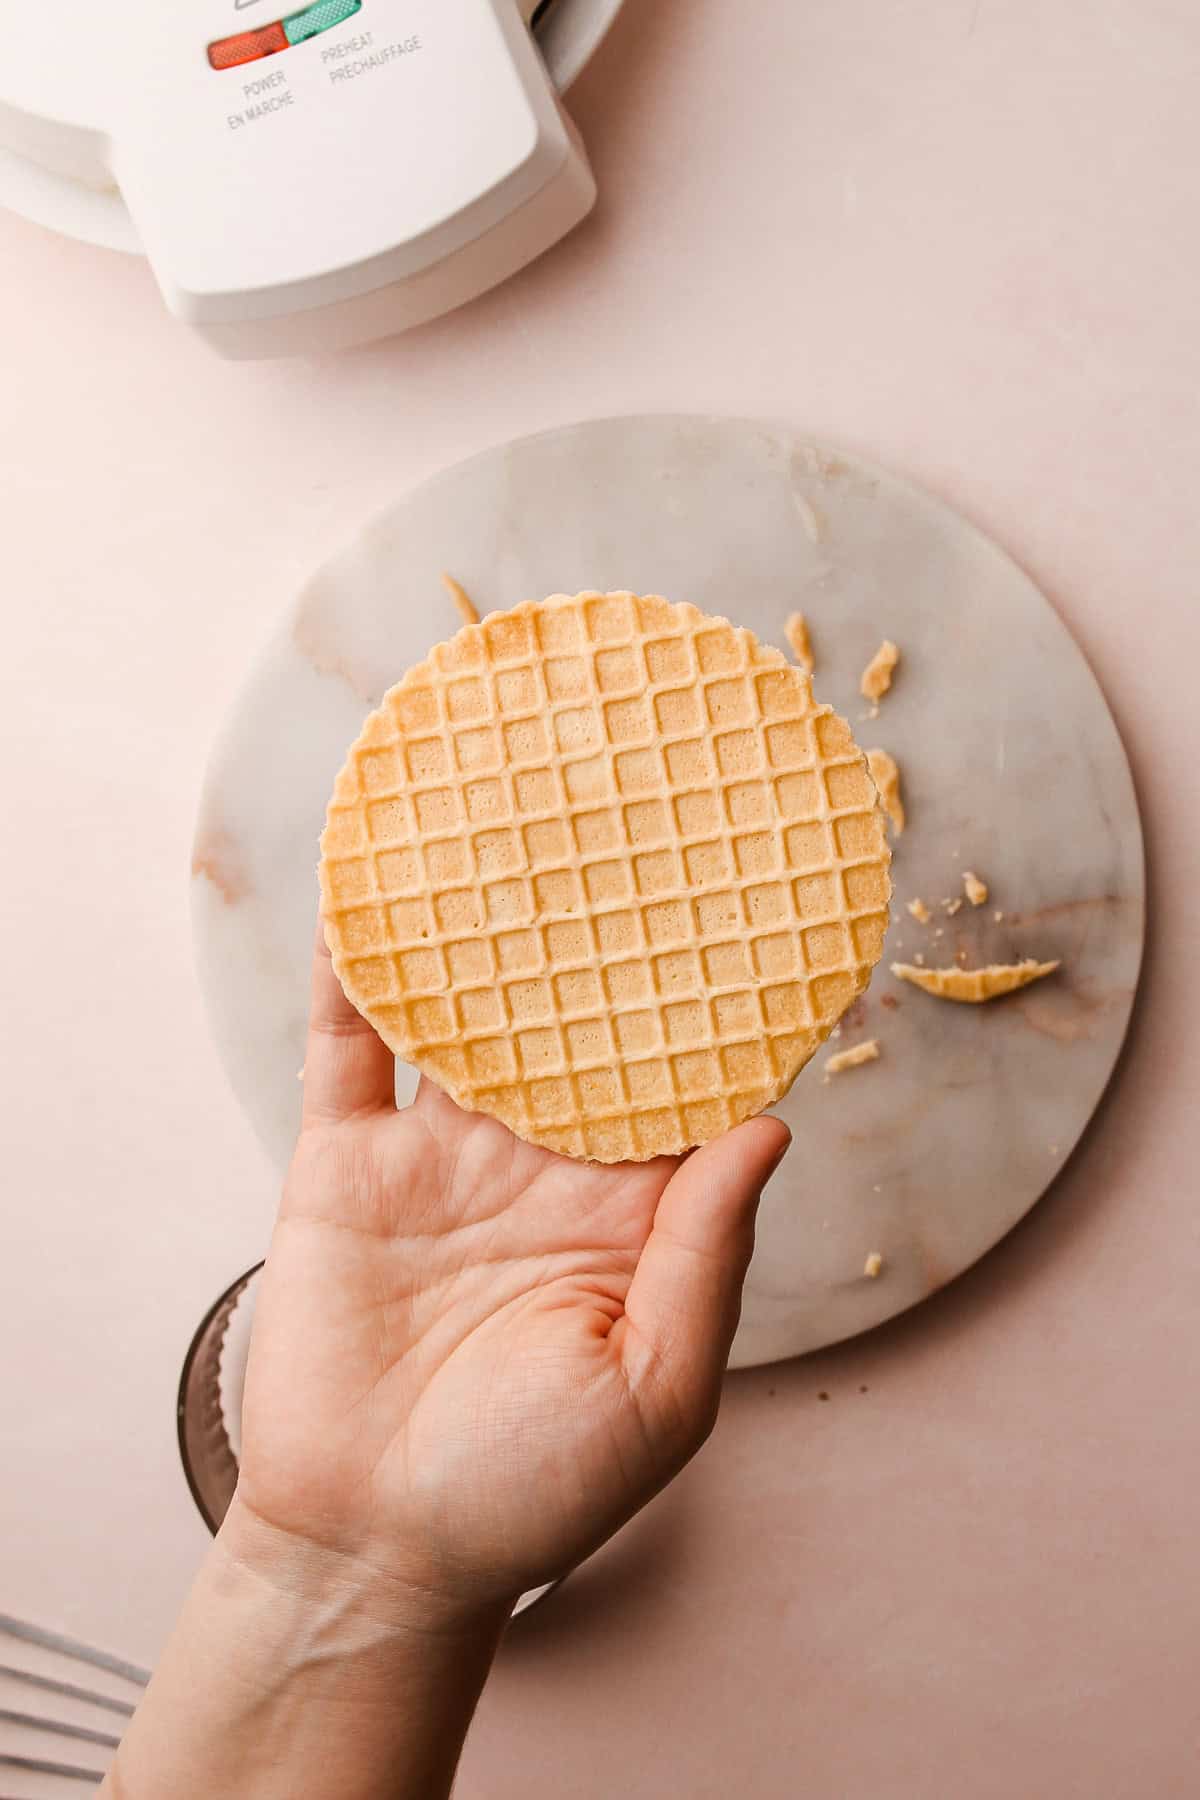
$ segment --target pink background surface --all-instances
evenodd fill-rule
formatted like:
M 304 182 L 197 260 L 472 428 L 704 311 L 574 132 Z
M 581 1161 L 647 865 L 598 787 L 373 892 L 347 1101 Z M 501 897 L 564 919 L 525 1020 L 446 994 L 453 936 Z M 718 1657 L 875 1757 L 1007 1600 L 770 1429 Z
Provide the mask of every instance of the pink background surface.
M 1186 0 L 920 0 L 737 8 L 711 0 L 636 0 L 571 99 L 601 180 L 600 210 L 567 244 L 493 296 L 409 338 L 336 359 L 268 366 L 222 366 L 164 317 L 144 267 L 0 217 L 4 688 L 3 1231 L 0 1303 L 0 1606 L 152 1662 L 206 1539 L 178 1472 L 172 1413 L 180 1360 L 199 1314 L 265 1244 L 274 1182 L 219 1073 L 191 969 L 185 890 L 193 809 L 209 741 L 254 648 L 298 579 L 400 489 L 489 442 L 587 414 L 668 408 L 761 413 L 875 456 L 952 500 L 1023 562 L 1067 618 L 1103 682 L 1135 764 L 1151 850 L 1151 953 L 1128 1053 L 1096 1125 L 1045 1202 L 981 1267 L 911 1316 L 840 1351 L 732 1380 L 714 1442 L 639 1524 L 511 1638 L 486 1696 L 460 1781 L 463 1798 L 659 1796 L 1179 1796 L 1195 1786 L 1200 1436 L 1194 1395 L 1200 1250 L 1198 969 L 1189 909 L 1200 873 L 1196 836 L 1200 392 L 1200 18 Z

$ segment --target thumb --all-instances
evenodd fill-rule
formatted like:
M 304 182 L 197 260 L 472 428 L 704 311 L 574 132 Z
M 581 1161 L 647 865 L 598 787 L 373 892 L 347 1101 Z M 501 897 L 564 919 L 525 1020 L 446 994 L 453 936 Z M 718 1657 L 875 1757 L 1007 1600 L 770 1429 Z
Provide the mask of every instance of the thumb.
M 663 1193 L 625 1302 L 626 1336 L 623 1354 L 631 1389 L 655 1411 L 673 1414 L 676 1427 L 695 1444 L 713 1424 L 722 1378 L 740 1312 L 742 1288 L 754 1245 L 754 1223 L 761 1192 L 789 1146 L 790 1133 L 778 1119 L 762 1117 L 745 1123 L 695 1151 L 682 1163 Z

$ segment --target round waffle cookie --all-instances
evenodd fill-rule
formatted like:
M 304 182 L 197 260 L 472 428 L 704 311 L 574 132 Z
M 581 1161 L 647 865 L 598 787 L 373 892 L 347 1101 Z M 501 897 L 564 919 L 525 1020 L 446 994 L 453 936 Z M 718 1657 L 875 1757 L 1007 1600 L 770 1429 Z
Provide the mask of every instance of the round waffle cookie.
M 659 597 L 589 593 L 522 605 L 463 628 L 404 676 L 367 720 L 336 781 L 322 839 L 321 885 L 326 937 L 345 993 L 398 1056 L 418 1067 L 465 1108 L 496 1116 L 522 1138 L 569 1155 L 608 1163 L 685 1151 L 777 1101 L 866 984 L 883 948 L 890 899 L 889 854 L 875 788 L 846 722 L 813 700 L 808 676 L 746 630 Z

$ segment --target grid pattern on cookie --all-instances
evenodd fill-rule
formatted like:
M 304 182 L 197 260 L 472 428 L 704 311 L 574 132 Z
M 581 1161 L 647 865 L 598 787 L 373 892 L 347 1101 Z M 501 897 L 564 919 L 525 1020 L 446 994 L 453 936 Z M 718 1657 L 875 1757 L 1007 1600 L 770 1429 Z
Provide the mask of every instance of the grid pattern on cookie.
M 890 892 L 886 843 L 874 786 L 845 722 L 813 701 L 808 678 L 744 629 L 655 597 L 587 594 L 528 604 L 465 628 L 404 677 L 367 721 L 336 783 L 322 840 L 322 904 L 336 969 L 348 994 L 397 1054 L 419 1066 L 465 1107 L 498 1116 L 520 1136 L 574 1156 L 604 1161 L 643 1158 L 702 1142 L 779 1098 L 865 984 L 882 950 Z

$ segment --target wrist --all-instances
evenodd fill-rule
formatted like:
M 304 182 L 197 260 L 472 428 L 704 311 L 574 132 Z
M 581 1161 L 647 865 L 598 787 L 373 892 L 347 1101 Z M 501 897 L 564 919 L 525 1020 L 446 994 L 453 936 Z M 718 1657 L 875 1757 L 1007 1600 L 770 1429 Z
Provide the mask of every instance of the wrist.
M 256 1585 L 284 1610 L 324 1621 L 327 1629 L 342 1632 L 349 1648 L 370 1643 L 380 1649 L 412 1643 L 434 1646 L 497 1641 L 516 1598 L 477 1591 L 470 1583 L 445 1581 L 415 1555 L 406 1557 L 389 1544 L 386 1566 L 366 1548 L 356 1550 L 321 1543 L 270 1522 L 236 1493 L 214 1544 L 216 1553 L 229 1570 Z
M 507 1609 L 491 1600 L 476 1605 L 418 1578 L 378 1571 L 366 1559 L 310 1543 L 268 1523 L 236 1497 L 121 1748 L 105 1793 L 142 1800 L 170 1793 L 172 1800 L 209 1800 L 214 1793 L 249 1800 L 412 1800 L 440 1800 L 449 1793 L 461 1745 L 503 1629 Z
M 429 1642 L 499 1638 L 517 1596 L 485 1593 L 466 1580 L 446 1581 L 414 1555 L 405 1555 L 392 1543 L 385 1563 L 367 1548 L 359 1550 L 319 1542 L 267 1520 L 235 1493 L 214 1546 L 220 1559 L 285 1607 L 342 1624 L 356 1640 L 425 1640 Z

